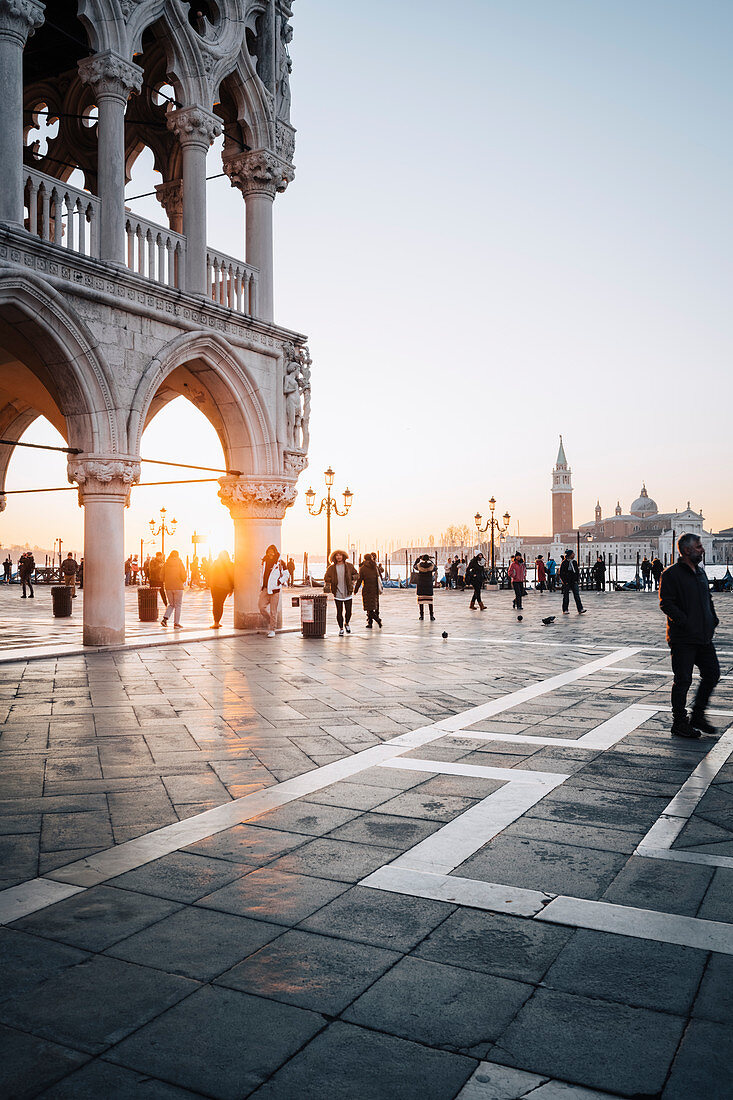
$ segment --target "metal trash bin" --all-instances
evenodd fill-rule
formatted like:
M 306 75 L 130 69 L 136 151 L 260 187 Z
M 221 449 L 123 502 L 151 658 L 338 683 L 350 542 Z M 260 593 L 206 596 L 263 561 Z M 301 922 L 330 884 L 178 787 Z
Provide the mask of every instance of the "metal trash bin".
M 325 637 L 326 627 L 327 596 L 323 594 L 305 597 L 300 596 L 301 627 L 303 637 Z
M 72 613 L 72 591 L 70 586 L 64 585 L 59 586 L 53 586 L 51 589 L 53 612 L 54 617 L 69 617 Z
M 140 587 L 137 592 L 139 620 L 142 622 L 156 622 L 158 617 L 158 587 Z

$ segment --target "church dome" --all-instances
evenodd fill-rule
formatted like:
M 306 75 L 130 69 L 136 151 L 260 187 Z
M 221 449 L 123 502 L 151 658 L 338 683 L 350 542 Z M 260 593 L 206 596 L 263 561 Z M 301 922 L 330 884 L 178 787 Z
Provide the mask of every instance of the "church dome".
M 641 490 L 640 497 L 635 500 L 631 505 L 629 514 L 640 517 L 646 517 L 658 514 L 658 507 L 655 501 L 649 497 L 644 483 Z

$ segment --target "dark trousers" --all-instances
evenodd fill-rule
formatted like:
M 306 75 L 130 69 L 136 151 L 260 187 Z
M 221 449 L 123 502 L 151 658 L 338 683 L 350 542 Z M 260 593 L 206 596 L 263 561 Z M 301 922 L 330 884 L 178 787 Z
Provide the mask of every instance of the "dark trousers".
M 26 584 L 30 591 L 30 596 L 33 597 L 34 595 L 34 591 L 32 581 L 30 576 L 21 576 L 22 590 L 22 595 L 26 597 Z
M 547 581 L 548 591 L 554 592 L 556 587 L 556 579 L 555 575 L 547 574 Z
M 512 585 L 515 595 L 515 605 L 518 610 L 522 610 L 522 600 L 524 588 L 523 582 L 519 582 L 513 581 Z
M 219 624 L 222 618 L 225 601 L 230 592 L 226 589 L 211 588 L 212 602 L 212 612 L 214 623 Z
M 562 611 L 564 612 L 569 609 L 569 602 L 571 591 L 578 611 L 582 610 L 582 602 L 579 593 L 579 588 L 577 583 L 567 585 L 563 585 L 562 594 Z
M 335 599 L 336 614 L 337 622 L 339 629 L 343 629 L 345 624 L 348 625 L 351 619 L 352 613 L 352 598 L 345 600 Z
M 473 595 L 469 606 L 474 607 L 477 602 L 480 607 L 483 606 L 482 601 L 482 581 L 478 581 L 473 584 Z
M 687 696 L 691 684 L 693 667 L 697 666 L 700 673 L 700 682 L 693 705 L 693 714 L 699 716 L 703 715 L 712 692 L 720 678 L 720 667 L 715 648 L 712 643 L 705 644 L 673 643 L 670 647 L 674 679 L 671 695 L 672 711 L 676 719 L 685 716 Z

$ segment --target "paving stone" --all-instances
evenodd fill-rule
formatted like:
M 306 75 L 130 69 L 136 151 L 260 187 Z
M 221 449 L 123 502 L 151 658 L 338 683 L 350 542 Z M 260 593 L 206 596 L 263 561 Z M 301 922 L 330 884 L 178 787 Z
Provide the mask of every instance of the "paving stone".
M 239 865 L 185 852 L 175 852 L 160 858 L 141 867 L 110 880 L 112 886 L 182 902 L 193 902 L 242 875 L 245 869 Z
M 272 998 L 332 1016 L 337 1015 L 402 956 L 396 952 L 298 930 L 287 931 L 274 942 L 263 948 L 219 977 L 217 984 Z
M 730 1025 L 733 1014 L 733 955 L 711 954 L 692 1011 L 693 1016 L 700 1017 Z
M 348 887 L 344 883 L 263 868 L 251 872 L 226 886 L 200 899 L 196 904 L 209 908 L 285 925 L 294 925 L 343 893 Z
M 236 1100 L 250 1093 L 319 1031 L 325 1022 L 322 1017 L 302 1009 L 219 987 L 204 987 L 108 1052 L 107 1059 L 143 1073 L 157 1075 L 167 1081 L 220 1100 Z
M 521 1010 L 490 1052 L 492 1060 L 536 1073 L 593 1088 L 630 1095 L 643 1094 L 656 1095 L 662 1088 L 686 1022 L 680 1017 L 577 996 L 540 988 Z
M 662 1100 L 731 1100 L 731 1066 L 733 1062 L 733 1036 L 729 1023 L 725 1025 L 706 1020 L 692 1020 L 686 1030 L 672 1067 L 669 1079 L 662 1093 Z
M 200 1095 L 156 1079 L 146 1074 L 141 1074 L 98 1058 L 88 1063 L 43 1093 L 44 1100 L 128 1100 L 139 1097 L 143 1100 L 183 1100 Z
M 422 958 L 522 981 L 536 983 L 540 981 L 555 958 L 573 934 L 571 929 L 515 917 L 463 908 L 459 908 L 414 949 L 414 954 Z
M 330 835 L 330 839 L 351 841 L 356 843 L 371 844 L 400 851 L 407 850 L 440 828 L 440 823 L 379 813 L 364 813 L 355 820 L 333 831 Z
M 559 842 L 575 846 L 630 855 L 635 849 L 645 830 L 639 830 L 638 834 L 629 831 L 577 825 L 572 825 L 568 823 L 531 818 L 524 815 L 502 832 L 505 837 L 518 837 Z
M 394 797 L 394 788 L 387 786 L 381 787 L 365 784 L 346 782 L 339 782 L 314 793 L 306 798 L 302 802 L 344 807 L 356 810 L 370 810 Z
M 343 1023 L 334 1023 L 285 1066 L 255 1094 L 256 1100 L 293 1100 L 298 1096 L 322 1096 L 334 1100 L 384 1100 L 388 1097 L 399 1097 L 405 1100 L 446 1100 L 456 1095 L 475 1067 L 475 1060 L 443 1051 L 432 1050 L 417 1044 Z
M 359 998 L 344 1014 L 345 1020 L 435 1047 L 482 1057 L 533 992 L 533 986 L 478 972 L 472 972 L 410 956 L 401 961 Z
M 91 1053 L 98 1053 L 197 989 L 197 982 L 110 958 L 96 957 L 59 972 L 34 988 L 0 1005 L 0 1019 L 7 1024 L 62 1044 Z
M 229 914 L 206 910 L 195 907 L 187 907 L 109 948 L 106 953 L 114 957 L 202 981 L 211 980 L 282 933 L 282 926 Z
M 355 844 L 342 840 L 338 841 L 327 838 L 317 838 L 279 859 L 271 865 L 272 869 L 310 875 L 350 883 L 356 883 L 391 859 L 391 854 L 382 847 L 373 845 Z
M 409 951 L 456 908 L 450 904 L 385 892 L 356 886 L 301 923 L 302 928 L 309 930 L 399 951 Z
M 0 928 L 0 970 L 2 977 L 0 988 L 0 1000 L 4 1001 L 34 987 L 60 971 L 77 964 L 89 956 L 85 952 L 10 928 Z
M 476 799 L 426 792 L 423 786 L 398 795 L 380 807 L 380 814 L 401 816 L 406 818 L 445 822 L 450 821 L 476 804 Z
M 549 987 L 596 998 L 683 1015 L 688 1013 L 698 988 L 707 957 L 705 951 L 625 936 L 578 929 L 545 975 L 543 984 Z
M 0 1025 L 0 1063 L 2 1067 L 2 1095 L 10 1100 L 29 1100 L 88 1060 L 89 1055 L 48 1041 L 38 1037 Z
M 715 868 L 712 880 L 696 915 L 703 919 L 730 923 L 733 894 L 733 868 Z
M 241 824 L 188 846 L 183 851 L 243 864 L 252 867 L 259 867 L 283 854 L 308 842 L 308 836 L 304 834 L 283 832 L 277 830 L 246 824 Z
M 598 899 L 626 862 L 626 856 L 616 853 L 547 841 L 529 840 L 522 837 L 509 837 L 499 836 L 461 865 L 453 874 L 459 877 L 473 878 L 552 893 L 594 899 Z
M 108 886 L 100 885 L 75 895 L 13 923 L 10 927 L 91 951 L 101 951 L 118 941 L 176 911 L 180 907 L 172 902 L 125 890 L 118 890 Z
M 712 877 L 712 869 L 702 866 L 657 860 L 636 856 L 632 856 L 604 893 L 603 900 L 625 905 L 682 915 L 695 916 Z
M 354 818 L 359 816 L 359 811 L 335 806 L 323 806 L 296 801 L 282 806 L 257 817 L 252 823 L 259 827 L 270 828 L 315 836 L 323 835 Z
M 24 834 L 0 837 L 0 889 L 7 887 L 34 877 L 36 873 L 38 861 L 38 849 L 39 839 L 37 835 Z

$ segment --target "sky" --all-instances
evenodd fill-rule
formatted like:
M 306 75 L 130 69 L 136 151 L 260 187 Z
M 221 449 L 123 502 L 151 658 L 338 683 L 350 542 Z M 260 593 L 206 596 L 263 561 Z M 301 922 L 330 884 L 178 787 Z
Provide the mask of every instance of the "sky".
M 607 515 L 619 499 L 625 512 L 644 482 L 663 512 L 693 504 L 713 530 L 733 525 L 733 503 L 728 487 L 731 451 L 726 392 L 732 358 L 733 174 L 733 71 L 730 65 L 733 5 L 718 0 L 466 0 L 450 7 L 426 0 L 418 7 L 381 0 L 362 5 L 296 0 L 293 24 L 293 121 L 298 130 L 295 181 L 275 203 L 275 320 L 308 335 L 314 365 L 310 463 L 283 527 L 283 549 L 296 555 L 323 549 L 326 521 L 308 516 L 303 495 L 310 482 L 320 497 L 326 466 L 336 469 L 335 489 L 355 492 L 350 516 L 334 521 L 333 541 L 363 549 L 420 542 L 487 510 L 489 496 L 511 514 L 511 532 L 536 534 L 550 531 L 550 476 L 561 432 L 573 474 L 575 522 L 590 520 L 597 497 Z M 211 535 L 213 549 L 231 545 L 231 524 L 211 485 L 136 489 L 126 522 L 128 553 L 149 535 L 148 520 L 164 505 L 178 517 L 182 551 L 195 528 Z M 81 516 L 72 493 L 12 498 L 2 518 L 0 541 L 81 543 Z M 144 436 L 143 455 L 186 461 L 194 437 L 198 462 L 220 466 L 222 455 L 213 428 L 181 398 L 157 417 Z M 225 178 L 209 182 L 209 244 L 243 256 L 244 203 Z M 65 484 L 63 458 L 26 452 L 13 460 L 7 487 Z M 145 154 L 137 163 L 127 195 L 137 195 L 154 183 Z M 135 200 L 135 212 L 161 220 L 155 200 Z M 24 438 L 52 441 L 56 433 L 40 422 Z M 164 467 L 145 466 L 145 481 L 170 477 Z M 221 171 L 218 149 L 211 150 L 208 174 Z

